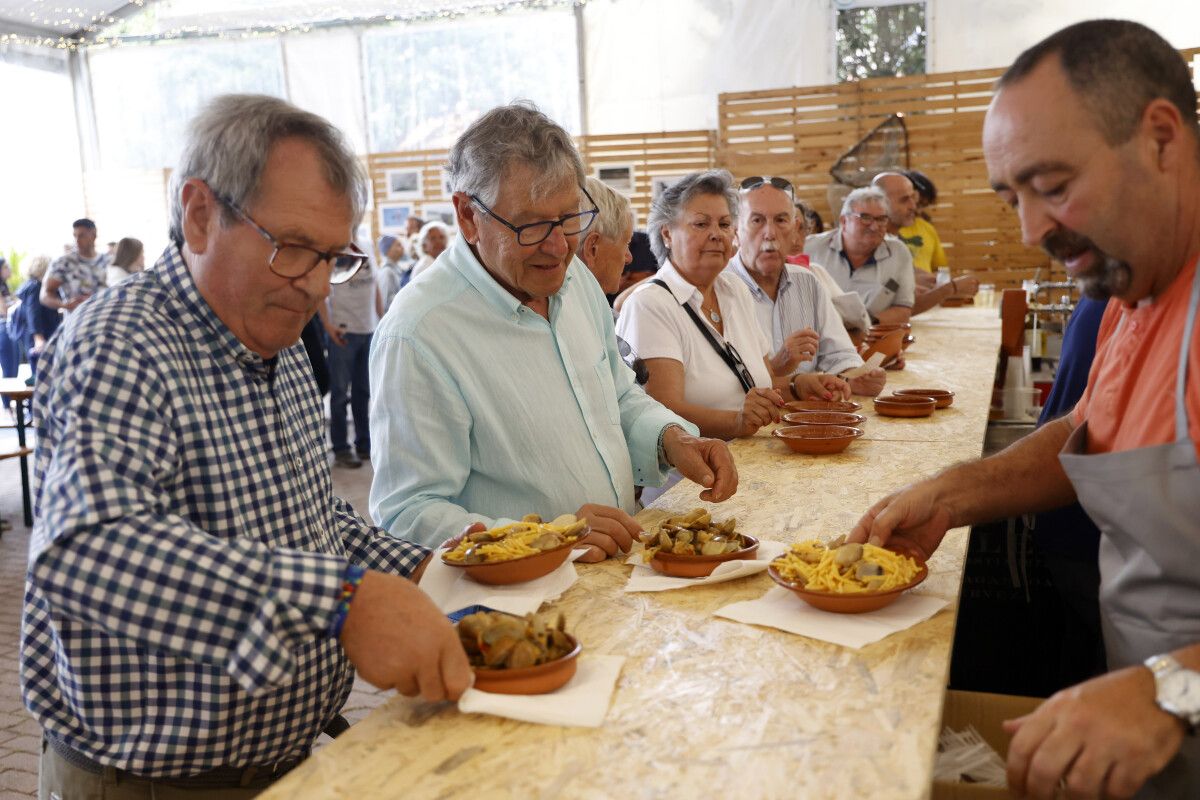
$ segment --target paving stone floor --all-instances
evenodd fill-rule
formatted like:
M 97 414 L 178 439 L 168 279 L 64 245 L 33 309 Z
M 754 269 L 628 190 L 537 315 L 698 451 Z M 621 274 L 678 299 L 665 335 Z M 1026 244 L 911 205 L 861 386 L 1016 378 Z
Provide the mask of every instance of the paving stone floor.
M 0 800 L 36 797 L 40 735 L 40 727 L 23 707 L 18 686 L 18 641 L 24 578 L 30 531 L 23 525 L 20 476 L 17 459 L 0 461 L 0 517 L 11 526 L 0 535 Z M 334 468 L 334 486 L 337 493 L 348 500 L 365 516 L 367 512 L 367 497 L 372 475 L 371 466 L 367 462 L 360 470 Z M 359 721 L 373 709 L 387 700 L 392 693 L 379 691 L 359 679 L 343 711 L 351 723 Z M 16 437 L 14 430 L 0 428 L 0 451 L 15 449 Z M 0 409 L 0 423 L 8 420 L 7 414 Z M 323 736 L 318 747 L 330 740 Z

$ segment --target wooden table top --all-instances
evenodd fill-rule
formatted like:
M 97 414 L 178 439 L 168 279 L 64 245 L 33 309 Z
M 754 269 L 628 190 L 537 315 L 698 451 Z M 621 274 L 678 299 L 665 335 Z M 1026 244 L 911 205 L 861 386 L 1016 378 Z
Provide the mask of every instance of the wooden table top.
M 18 399 L 25 399 L 31 397 L 33 393 L 33 387 L 26 385 L 25 380 L 21 378 L 0 378 L 0 394 L 6 394 Z
M 655 593 L 624 593 L 630 568 L 614 561 L 578 567 L 581 579 L 552 607 L 563 612 L 588 652 L 627 657 L 604 724 L 597 729 L 551 727 L 458 712 L 453 703 L 429 704 L 397 696 L 312 757 L 261 797 L 265 798 L 498 797 L 693 797 L 916 798 L 928 795 L 947 677 L 968 530 L 954 529 L 930 562 L 930 577 L 919 591 L 953 601 L 932 619 L 858 650 L 711 616 L 728 603 L 758 598 L 774 585 L 765 574 L 721 584 Z M 843 454 L 818 457 L 795 455 L 766 431 L 731 444 L 741 473 L 738 494 L 724 504 L 707 506 L 719 520 L 735 515 L 740 531 L 784 542 L 847 532 L 870 504 L 911 480 L 981 453 L 1001 331 L 996 309 L 936 309 L 916 319 L 905 371 L 889 372 L 888 389 L 931 386 L 954 389 L 955 404 L 924 420 L 880 418 L 866 399 L 864 435 Z M 685 480 L 637 517 L 645 526 L 700 505 L 697 486 Z

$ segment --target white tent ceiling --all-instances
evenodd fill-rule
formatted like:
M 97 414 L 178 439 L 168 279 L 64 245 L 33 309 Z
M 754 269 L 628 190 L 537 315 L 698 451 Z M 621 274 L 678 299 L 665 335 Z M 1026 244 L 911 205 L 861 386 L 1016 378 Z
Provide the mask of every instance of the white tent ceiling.
M 73 0 L 68 4 L 36 0 L 0 0 L 0 42 L 7 36 L 15 36 L 32 43 L 62 46 L 69 40 L 86 43 L 122 39 L 147 39 L 218 35 L 232 31 L 264 31 L 333 26 L 342 24 L 420 21 L 521 8 L 554 7 L 572 4 L 572 0 L 138 0 L 129 3 L 112 0 Z

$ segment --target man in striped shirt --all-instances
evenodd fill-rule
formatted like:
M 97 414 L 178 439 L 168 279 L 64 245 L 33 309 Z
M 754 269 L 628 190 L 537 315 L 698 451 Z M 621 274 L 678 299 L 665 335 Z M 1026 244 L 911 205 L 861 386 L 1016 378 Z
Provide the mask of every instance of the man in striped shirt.
M 749 178 L 743 181 L 737 235 L 738 250 L 727 267 L 749 287 L 760 324 L 771 339 L 774 351 L 788 350 L 796 373 L 817 372 L 841 376 L 864 365 L 852 343 L 832 302 L 816 277 L 803 267 L 785 263 L 785 255 L 791 251 L 796 232 L 795 211 L 790 184 L 782 178 Z M 887 375 L 882 369 L 872 368 L 864 373 L 847 378 L 854 394 L 876 396 L 883 388 Z

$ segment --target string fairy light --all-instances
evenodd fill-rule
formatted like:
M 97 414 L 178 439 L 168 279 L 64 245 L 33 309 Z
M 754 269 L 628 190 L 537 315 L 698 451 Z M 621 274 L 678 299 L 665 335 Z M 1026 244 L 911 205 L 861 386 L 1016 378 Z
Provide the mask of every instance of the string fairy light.
M 112 12 L 97 14 L 80 7 L 55 7 L 52 11 L 62 19 L 49 19 L 35 11 L 30 13 L 32 27 L 75 27 L 70 35 L 42 36 L 0 32 L 0 45 L 13 44 L 68 50 L 202 38 L 231 40 L 263 38 L 291 34 L 301 34 L 343 26 L 380 26 L 443 22 L 468 17 L 493 16 L 507 13 L 584 6 L 589 0 L 425 0 L 393 0 L 389 3 L 344 1 L 338 4 L 294 2 L 278 3 L 276 9 L 264 8 L 267 3 L 257 3 L 251 13 L 258 13 L 257 18 L 251 18 L 248 13 L 200 11 L 191 14 L 172 0 L 133 0 L 128 4 L 143 10 L 131 16 L 124 13 L 118 19 Z M 234 20 L 234 24 L 199 24 L 205 18 Z M 182 24 L 158 27 L 158 23 L 181 17 Z

